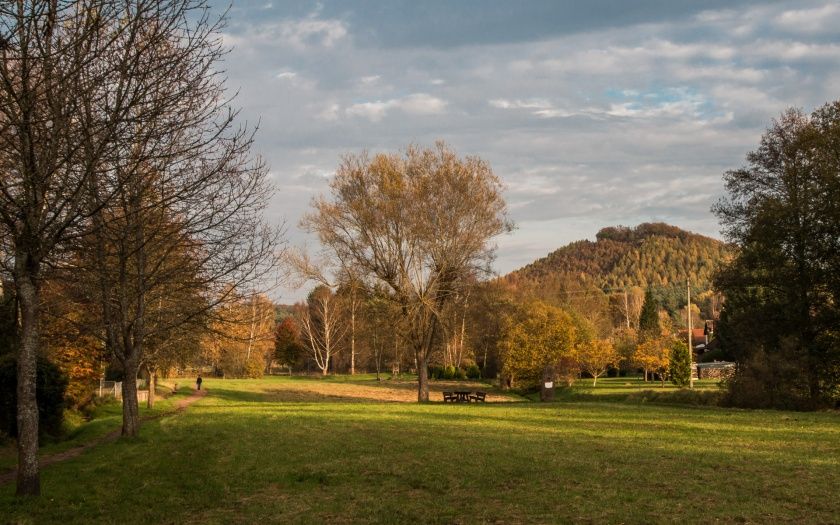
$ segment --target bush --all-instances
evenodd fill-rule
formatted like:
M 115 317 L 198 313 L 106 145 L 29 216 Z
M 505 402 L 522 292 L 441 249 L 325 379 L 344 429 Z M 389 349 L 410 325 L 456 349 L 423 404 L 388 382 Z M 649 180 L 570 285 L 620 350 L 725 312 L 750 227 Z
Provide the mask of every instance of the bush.
M 727 356 L 722 348 L 718 348 L 704 353 L 698 358 L 698 362 L 704 363 L 718 361 L 728 361 Z
M 719 390 L 698 390 L 682 389 L 674 391 L 662 391 L 646 390 L 629 394 L 626 399 L 630 402 L 637 402 L 644 403 L 648 402 L 668 404 L 681 404 L 699 406 L 718 406 L 723 403 L 725 391 Z
M 444 375 L 444 371 L 443 367 L 432 365 L 428 365 L 428 375 L 429 379 L 436 380 L 442 379 Z
M 39 412 L 39 429 L 41 437 L 48 436 L 57 436 L 61 434 L 64 406 L 64 396 L 68 382 L 66 377 L 57 366 L 46 359 L 39 357 L 37 363 L 36 393 Z M 17 370 L 16 355 L 6 355 L 0 359 L 0 431 L 12 437 L 17 437 L 16 405 L 17 401 Z
M 809 385 L 805 366 L 798 361 L 801 357 L 794 355 L 783 342 L 778 353 L 769 353 L 757 349 L 750 358 L 738 364 L 735 374 L 724 382 L 728 392 L 723 404 L 745 408 L 774 408 L 788 410 L 813 410 L 821 407 L 815 406 L 809 396 Z
M 455 367 L 450 365 L 446 367 L 443 374 L 443 378 L 447 380 L 451 380 L 456 378 L 456 369 Z
M 481 378 L 481 370 L 476 364 L 472 364 L 467 368 L 466 373 L 466 377 L 473 380 Z

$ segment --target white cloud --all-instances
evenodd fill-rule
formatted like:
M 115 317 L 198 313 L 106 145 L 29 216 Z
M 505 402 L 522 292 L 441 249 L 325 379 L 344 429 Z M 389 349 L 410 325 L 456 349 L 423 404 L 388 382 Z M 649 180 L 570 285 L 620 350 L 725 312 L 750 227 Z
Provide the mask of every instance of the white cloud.
M 397 98 L 381 101 L 358 103 L 349 106 L 345 111 L 348 116 L 361 117 L 376 122 L 380 121 L 393 109 L 411 115 L 433 115 L 443 113 L 448 103 L 439 98 L 423 93 L 416 93 L 401 98 Z
M 775 40 L 766 40 L 757 42 L 749 48 L 744 50 L 745 55 L 768 59 L 774 59 L 784 61 L 819 60 L 828 60 L 834 62 L 840 61 L 840 44 L 834 43 L 808 43 L 797 41 Z
M 840 5 L 834 3 L 830 3 L 823 6 L 812 8 L 785 11 L 778 15 L 774 21 L 777 27 L 795 33 L 824 33 L 831 32 L 836 34 L 840 25 Z
M 339 119 L 340 105 L 334 102 L 329 104 L 316 114 L 316 117 L 321 120 L 328 121 L 335 121 Z
M 278 25 L 277 30 L 278 36 L 287 43 L 298 49 L 305 49 L 312 46 L 317 46 L 329 48 L 349 34 L 342 20 L 325 20 L 314 18 L 305 18 L 307 19 L 285 21 Z
M 367 86 L 376 84 L 380 81 L 381 77 L 380 75 L 370 75 L 368 76 L 364 76 L 360 78 L 359 82 L 363 85 L 367 85 Z
M 501 109 L 523 109 L 528 110 L 533 115 L 542 118 L 560 118 L 573 116 L 580 113 L 573 112 L 555 107 L 551 102 L 545 99 L 510 100 L 506 99 L 492 99 L 487 102 L 490 106 Z
M 274 76 L 276 77 L 274 78 L 292 80 L 296 78 L 297 78 L 298 74 L 296 72 L 292 71 L 283 71 Z

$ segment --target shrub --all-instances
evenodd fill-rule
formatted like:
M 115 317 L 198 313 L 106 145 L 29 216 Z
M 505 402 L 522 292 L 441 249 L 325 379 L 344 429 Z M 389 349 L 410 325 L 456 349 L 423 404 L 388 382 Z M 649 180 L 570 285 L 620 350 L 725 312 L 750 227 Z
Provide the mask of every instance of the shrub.
M 804 365 L 797 361 L 797 356 L 790 352 L 783 341 L 777 353 L 769 353 L 759 349 L 743 362 L 738 364 L 735 374 L 724 382 L 728 392 L 724 401 L 727 406 L 735 406 L 745 408 L 775 408 L 789 410 L 812 410 L 820 407 L 814 406 L 809 396 L 808 377 L 803 373 Z
M 432 365 L 428 365 L 428 377 L 433 380 L 437 380 L 442 379 L 444 375 L 444 371 L 443 367 Z
M 443 374 L 443 378 L 447 380 L 450 380 L 455 379 L 456 375 L 456 369 L 455 367 L 450 365 L 446 367 Z
M 646 390 L 629 394 L 626 399 L 630 402 L 638 402 L 643 403 L 648 402 L 668 404 L 680 404 L 700 406 L 717 406 L 723 403 L 725 393 L 721 390 L 696 390 L 682 389 L 674 391 L 662 391 Z
M 688 346 L 684 341 L 676 341 L 671 348 L 669 367 L 669 373 L 671 380 L 676 386 L 683 387 L 689 385 L 691 377 L 691 359 Z
M 718 348 L 704 353 L 698 358 L 698 362 L 704 363 L 718 361 L 725 361 L 729 360 L 726 355 L 722 348 Z
M 470 379 L 481 379 L 481 370 L 476 364 L 472 364 L 467 368 L 466 373 L 466 377 Z
M 64 406 L 64 396 L 68 382 L 66 377 L 57 366 L 44 358 L 39 357 L 37 363 L 36 395 L 39 412 L 39 429 L 41 436 L 60 436 L 62 426 Z M 0 431 L 12 437 L 17 437 L 16 405 L 17 401 L 17 375 L 16 355 L 6 355 L 0 359 Z

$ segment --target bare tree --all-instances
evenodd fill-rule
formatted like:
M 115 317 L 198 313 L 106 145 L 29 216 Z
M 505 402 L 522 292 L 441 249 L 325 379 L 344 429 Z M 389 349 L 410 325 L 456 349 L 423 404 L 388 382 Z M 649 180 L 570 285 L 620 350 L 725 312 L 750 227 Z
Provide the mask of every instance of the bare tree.
M 313 204 L 315 210 L 304 219 L 303 226 L 319 235 L 321 243 L 343 267 L 351 268 L 365 279 L 385 285 L 393 292 L 390 296 L 402 312 L 418 368 L 418 401 L 428 401 L 428 357 L 439 337 L 444 306 L 461 291 L 470 276 L 488 271 L 494 249 L 488 242 L 495 236 L 510 230 L 511 226 L 506 217 L 506 206 L 501 194 L 501 184 L 486 162 L 474 157 L 461 158 L 440 141 L 434 148 L 408 147 L 403 154 L 348 155 L 342 161 L 331 184 L 331 199 L 319 198 Z
M 303 337 L 312 355 L 313 359 L 323 375 L 328 373 L 331 360 L 341 349 L 342 340 L 346 334 L 347 326 L 341 315 L 338 297 L 326 286 L 320 285 L 311 292 L 305 305 L 300 305 L 297 316 Z
M 82 234 L 90 224 L 87 220 L 93 209 L 86 197 L 93 177 L 113 175 L 115 169 L 129 161 L 116 154 L 114 146 L 120 136 L 135 126 L 136 119 L 146 116 L 143 99 L 147 96 L 150 85 L 132 81 L 140 58 L 148 49 L 138 40 L 140 25 L 133 23 L 139 11 L 132 3 L 103 0 L 36 0 L 0 3 L 0 198 L 0 224 L 5 264 L 13 276 L 21 320 L 18 360 L 18 466 L 17 495 L 36 495 L 40 493 L 38 458 L 38 414 L 35 383 L 35 362 L 39 344 L 40 290 L 44 268 L 59 261 L 57 255 L 64 244 Z M 112 195 L 102 194 L 100 202 L 107 202 Z
M 281 232 L 262 223 L 261 214 L 271 194 L 263 162 L 251 155 L 253 133 L 235 125 L 236 111 L 231 108 L 218 65 L 224 54 L 219 33 L 222 21 L 212 19 L 203 0 L 134 0 L 131 23 L 137 26 L 137 39 L 147 52 L 137 57 L 137 72 L 131 81 L 146 87 L 142 102 L 134 112 L 134 126 L 114 140 L 114 153 L 127 161 L 113 169 L 111 176 L 94 178 L 88 186 L 94 229 L 85 240 L 90 254 L 86 268 L 101 306 L 106 345 L 123 367 L 123 435 L 134 436 L 140 431 L 135 379 L 147 356 L 146 344 L 187 325 L 204 322 L 215 307 L 254 287 L 271 269 Z M 150 310 L 163 304 L 169 306 L 160 323 L 149 323 Z M 172 301 L 175 296 L 196 298 L 191 301 Z M 85 144 L 86 152 L 94 144 Z M 104 201 L 102 196 L 116 196 Z

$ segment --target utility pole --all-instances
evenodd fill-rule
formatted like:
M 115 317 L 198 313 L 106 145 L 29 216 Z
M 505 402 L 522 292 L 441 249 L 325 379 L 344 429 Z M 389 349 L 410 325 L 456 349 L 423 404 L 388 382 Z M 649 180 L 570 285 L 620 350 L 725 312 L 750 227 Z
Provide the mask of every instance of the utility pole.
M 693 389 L 694 380 L 693 375 L 693 366 L 694 368 L 693 357 L 692 332 L 691 300 L 690 285 L 690 277 L 687 281 L 687 311 L 688 341 L 688 345 L 690 361 L 690 379 L 689 383 L 690 389 Z

